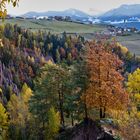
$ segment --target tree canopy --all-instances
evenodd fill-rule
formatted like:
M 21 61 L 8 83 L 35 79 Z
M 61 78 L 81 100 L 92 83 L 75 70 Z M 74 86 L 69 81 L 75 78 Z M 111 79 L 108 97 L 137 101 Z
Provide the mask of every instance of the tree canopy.
M 16 7 L 18 4 L 19 0 L 1 0 L 0 3 L 0 17 L 5 17 L 7 15 L 7 11 L 6 4 L 10 4 L 10 3 L 14 6 L 12 7 Z

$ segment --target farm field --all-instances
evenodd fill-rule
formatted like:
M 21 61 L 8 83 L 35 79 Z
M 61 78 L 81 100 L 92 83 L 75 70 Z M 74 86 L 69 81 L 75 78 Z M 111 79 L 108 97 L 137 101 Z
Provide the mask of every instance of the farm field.
M 132 34 L 129 36 L 123 36 L 115 37 L 117 38 L 115 39 L 123 45 L 127 47 L 131 53 L 135 54 L 136 56 L 140 56 L 140 34 Z
M 6 19 L 3 23 L 1 20 L 0 24 L 10 23 L 11 24 L 17 24 L 23 28 L 27 29 L 31 29 L 33 31 L 43 30 L 52 32 L 53 33 L 61 33 L 65 31 L 65 32 L 70 33 L 90 33 L 99 32 L 103 31 L 106 27 L 102 25 L 86 25 L 78 23 L 69 22 L 59 21 L 52 21 L 44 20 L 28 19 Z

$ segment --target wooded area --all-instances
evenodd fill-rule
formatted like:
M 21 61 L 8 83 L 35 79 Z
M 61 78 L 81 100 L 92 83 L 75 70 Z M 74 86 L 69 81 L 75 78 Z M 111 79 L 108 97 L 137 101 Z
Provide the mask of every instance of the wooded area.
M 98 40 L 88 41 L 80 36 L 75 37 L 69 36 L 64 32 L 62 35 L 57 35 L 40 31 L 34 33 L 28 30 L 25 30 L 15 25 L 6 24 L 5 26 L 0 26 L 0 103 L 0 138 L 5 140 L 8 139 L 14 140 L 43 139 L 51 140 L 52 139 L 58 139 L 63 129 L 65 130 L 68 126 L 74 126 L 85 120 L 91 119 L 95 121 L 109 119 L 113 121 L 111 126 L 116 126 L 118 136 L 121 136 L 131 140 L 134 139 L 139 139 L 140 135 L 139 126 L 140 112 L 139 114 L 140 104 L 140 90 L 139 86 L 140 72 L 138 68 L 133 74 L 132 67 L 137 67 L 139 64 L 139 59 L 134 56 L 123 46 L 122 46 L 113 40 L 109 42 L 108 40 L 96 41 Z M 129 135 L 132 131 L 136 132 L 130 135 Z

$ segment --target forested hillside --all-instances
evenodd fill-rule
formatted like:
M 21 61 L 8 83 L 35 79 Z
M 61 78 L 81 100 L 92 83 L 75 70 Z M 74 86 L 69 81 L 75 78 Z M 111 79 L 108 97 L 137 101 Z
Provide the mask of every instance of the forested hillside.
M 105 123 L 105 127 L 109 124 L 104 122 L 111 121 L 111 129 L 115 130 L 114 138 L 124 138 L 127 140 L 140 140 L 140 133 L 139 129 L 140 121 L 140 91 L 139 87 L 140 73 L 140 69 L 137 69 L 139 65 L 139 59 L 134 56 L 123 46 L 113 40 L 112 41 L 100 40 L 87 41 L 81 36 L 74 37 L 68 36 L 65 32 L 61 35 L 57 35 L 41 31 L 33 32 L 21 28 L 16 25 L 5 24 L 7 25 L 0 26 L 0 103 L 0 139 L 5 140 L 34 140 L 69 139 L 67 133 L 62 137 L 62 133 L 67 131 L 69 127 L 75 128 L 84 120 L 85 123 L 92 120 L 97 121 L 101 125 L 100 119 Z M 135 134 L 131 132 L 135 130 Z

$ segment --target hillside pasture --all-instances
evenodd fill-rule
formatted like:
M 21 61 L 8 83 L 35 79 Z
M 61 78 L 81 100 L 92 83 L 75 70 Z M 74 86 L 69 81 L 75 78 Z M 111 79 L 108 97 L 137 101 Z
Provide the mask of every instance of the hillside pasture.
M 5 19 L 5 21 L 4 22 L 0 21 L 0 24 L 7 24 L 5 23 L 17 24 L 21 27 L 25 29 L 31 29 L 32 31 L 43 30 L 48 32 L 49 31 L 53 33 L 61 33 L 65 31 L 65 32 L 70 33 L 90 33 L 99 32 L 103 31 L 106 27 L 102 25 L 88 25 L 77 23 L 72 22 L 58 21 L 50 21 L 43 19 L 44 20 L 30 19 L 19 19 L 13 18 L 15 19 Z
M 135 33 L 131 34 L 130 36 L 122 36 L 116 37 L 116 40 L 122 44 L 123 45 L 127 47 L 131 53 L 135 54 L 136 56 L 140 56 L 140 34 L 135 34 L 137 33 L 133 34 Z

